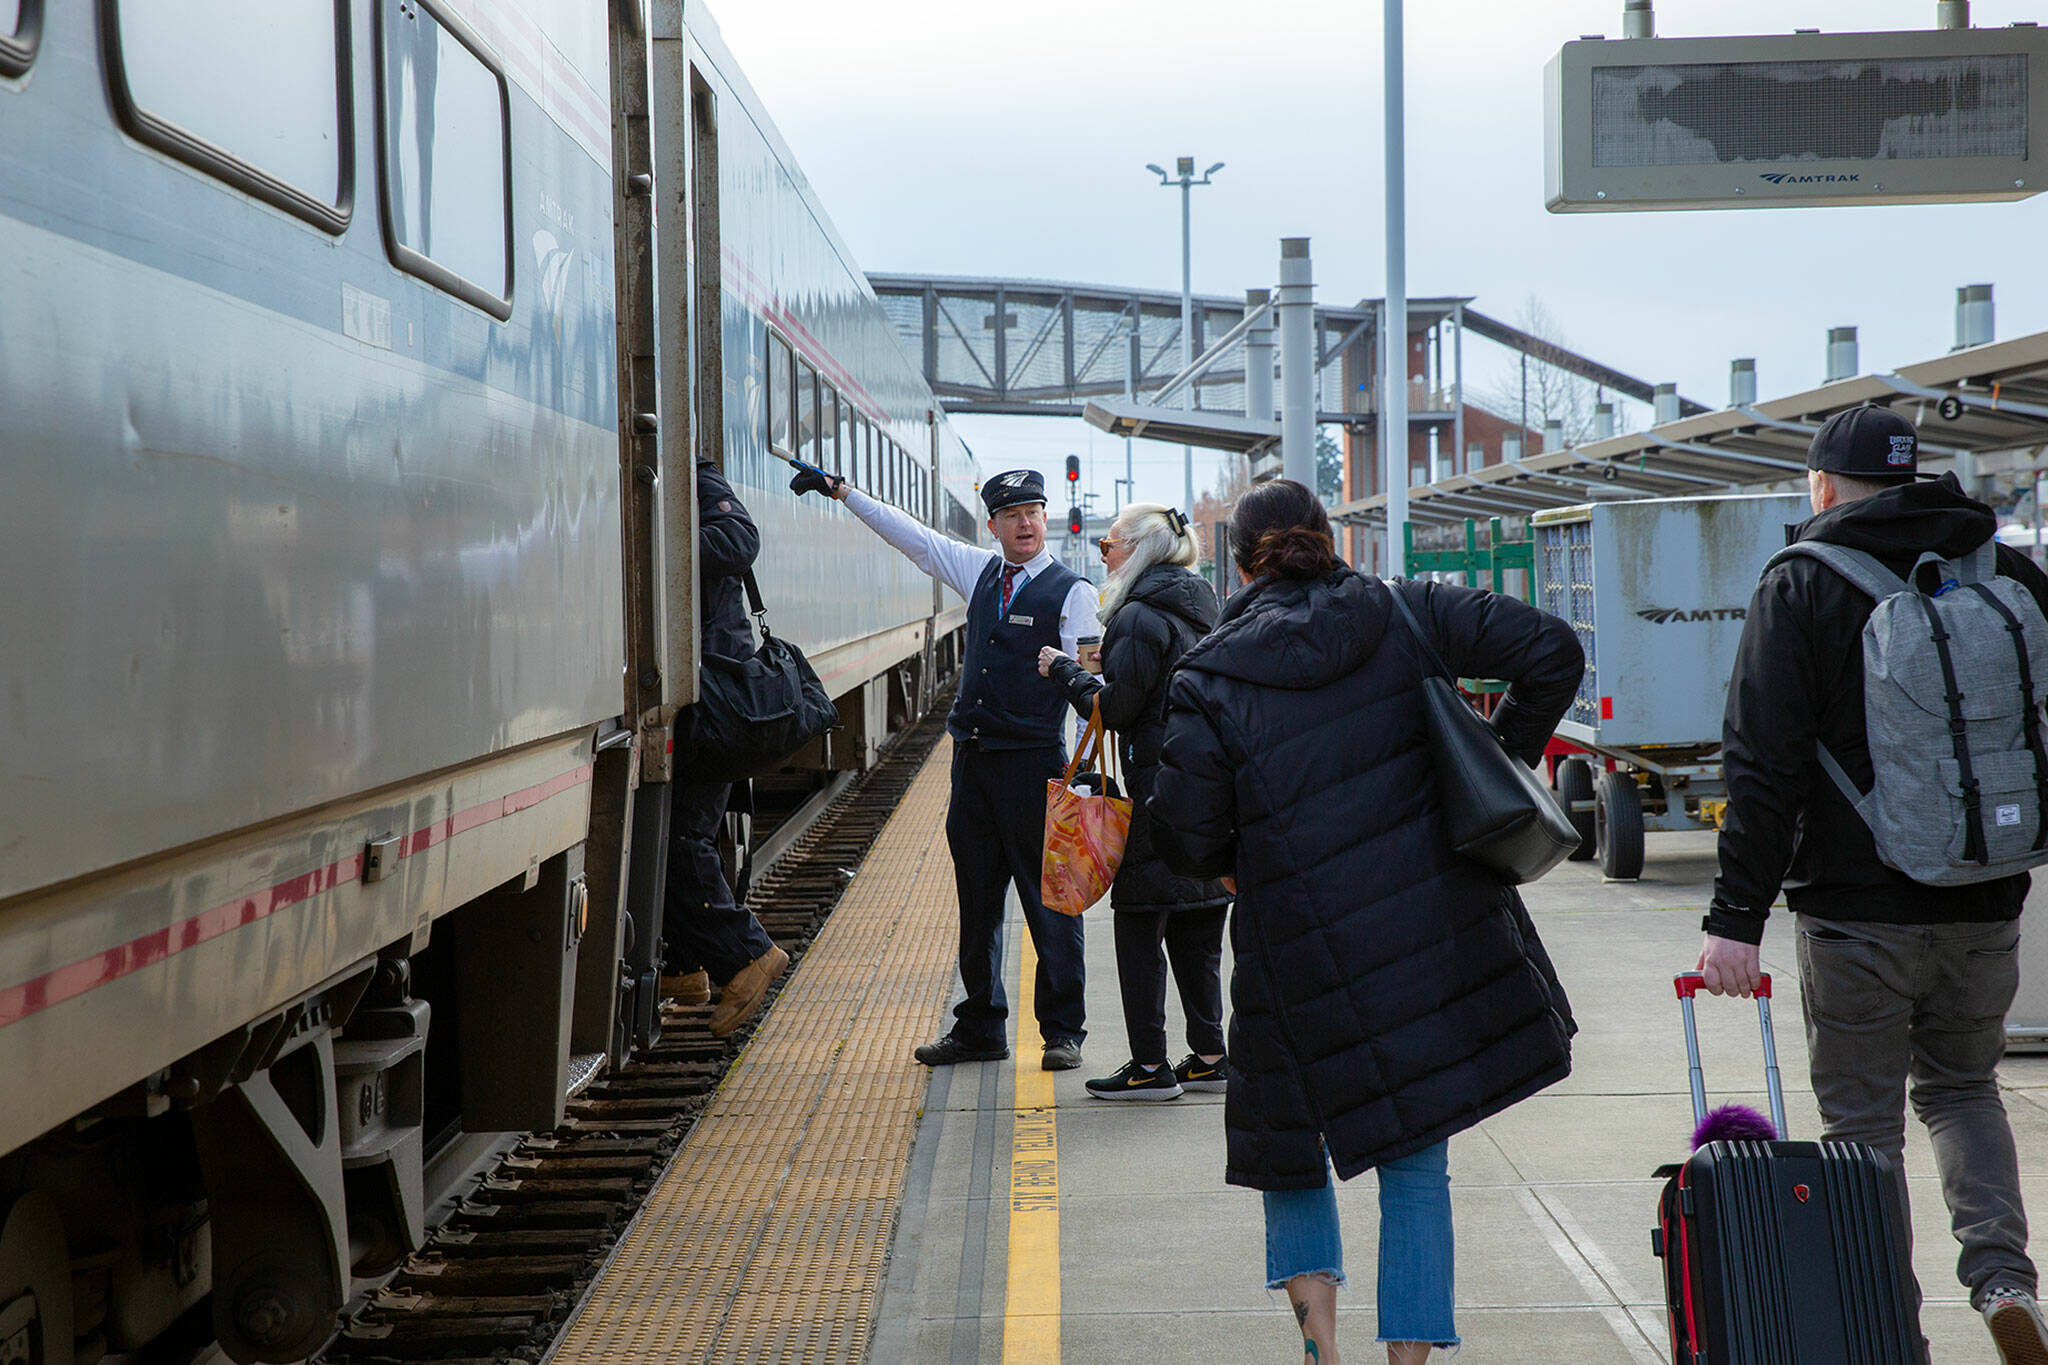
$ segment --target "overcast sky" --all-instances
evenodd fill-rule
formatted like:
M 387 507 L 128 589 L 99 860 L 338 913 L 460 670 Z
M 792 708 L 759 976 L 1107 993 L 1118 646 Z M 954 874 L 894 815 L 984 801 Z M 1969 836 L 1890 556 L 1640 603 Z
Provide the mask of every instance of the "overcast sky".
M 1310 235 L 1319 300 L 1347 303 L 1384 292 L 1381 7 L 1349 0 L 1290 0 L 1254 6 L 1210 0 L 1046 0 L 1029 7 L 940 0 L 726 0 L 712 12 L 863 268 L 876 271 L 1028 277 L 1178 289 L 1179 199 L 1142 168 L 1184 154 L 1228 165 L 1194 198 L 1193 273 L 1197 292 L 1232 295 L 1274 282 L 1279 237 Z M 1799 391 L 1822 381 L 1826 328 L 1858 325 L 1865 371 L 1932 358 L 1952 345 L 1955 287 L 1995 283 L 1999 338 L 2048 328 L 2042 200 L 1990 205 L 1551 216 L 1543 207 L 1542 68 L 1562 43 L 1583 34 L 1620 35 L 1621 0 L 1467 0 L 1407 4 L 1409 294 L 1474 296 L 1475 307 L 1510 320 L 1539 298 L 1578 351 L 1717 407 L 1726 401 L 1729 358 L 1756 356 L 1762 397 Z M 1659 36 L 1932 28 L 1935 0 L 1662 0 Z M 989 472 L 1027 463 L 1055 473 L 1064 452 L 1091 455 L 1104 502 L 1124 445 L 1075 422 L 983 417 L 959 423 Z M 1137 442 L 1140 496 L 1180 502 L 1180 448 Z M 2024 0 L 1976 0 L 1978 27 L 2048 17 Z M 1214 480 L 1214 459 L 1197 450 L 1197 489 Z

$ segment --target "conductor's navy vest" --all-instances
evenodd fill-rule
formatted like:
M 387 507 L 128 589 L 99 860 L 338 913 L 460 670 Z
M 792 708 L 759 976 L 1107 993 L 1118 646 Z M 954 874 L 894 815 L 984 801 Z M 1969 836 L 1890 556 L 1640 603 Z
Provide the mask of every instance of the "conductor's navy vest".
M 999 555 L 981 573 L 968 604 L 963 675 L 948 721 L 949 732 L 956 741 L 973 741 L 992 749 L 1017 749 L 1061 744 L 1061 723 L 1068 704 L 1056 685 L 1038 674 L 1037 658 L 1042 646 L 1060 647 L 1060 620 L 1069 591 L 1079 580 L 1078 575 L 1053 562 L 1016 587 L 1007 614 L 1001 611 L 1001 580 L 1004 562 Z

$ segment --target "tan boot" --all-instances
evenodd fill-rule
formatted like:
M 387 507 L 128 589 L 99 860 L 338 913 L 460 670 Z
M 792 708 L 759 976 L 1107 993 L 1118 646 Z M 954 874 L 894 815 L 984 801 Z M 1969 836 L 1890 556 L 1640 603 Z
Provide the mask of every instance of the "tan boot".
M 778 947 L 772 947 L 769 951 L 746 966 L 722 987 L 720 1002 L 711 1016 L 710 1030 L 715 1037 L 727 1037 L 759 1012 L 769 986 L 783 975 L 789 964 L 788 954 Z
M 710 979 L 706 970 L 699 969 L 688 974 L 661 977 L 661 995 L 683 1006 L 701 1006 L 709 1003 L 711 995 Z

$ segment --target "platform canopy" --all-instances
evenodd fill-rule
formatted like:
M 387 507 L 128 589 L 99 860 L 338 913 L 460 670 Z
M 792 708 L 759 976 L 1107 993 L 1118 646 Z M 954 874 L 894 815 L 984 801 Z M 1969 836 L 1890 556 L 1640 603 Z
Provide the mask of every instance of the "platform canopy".
M 1867 403 L 1880 403 L 1920 426 L 1923 462 L 2048 444 L 2048 332 L 1962 349 L 1891 373 L 1860 375 L 1773 400 L 1689 416 L 1642 431 L 1487 467 L 1409 489 L 1409 518 L 1418 523 L 1451 522 L 1473 517 L 1520 516 L 1545 508 L 1606 499 L 1707 495 L 1805 477 L 1805 450 L 1813 433 L 1833 414 Z M 1384 529 L 1386 496 L 1382 493 L 1333 508 L 1333 519 Z

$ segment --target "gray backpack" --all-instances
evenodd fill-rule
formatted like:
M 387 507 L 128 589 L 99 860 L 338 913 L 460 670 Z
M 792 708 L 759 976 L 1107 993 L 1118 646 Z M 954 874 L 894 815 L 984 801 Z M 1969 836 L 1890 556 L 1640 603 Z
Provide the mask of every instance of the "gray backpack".
M 1875 782 L 1869 793 L 1859 790 L 1824 744 L 1817 747 L 1820 764 L 1872 831 L 1879 858 L 1914 881 L 1938 887 L 2002 879 L 2048 862 L 2048 753 L 2044 753 L 2042 709 L 2048 673 L 2048 624 L 2031 592 L 2013 579 L 1997 577 L 1994 541 L 1955 561 L 1925 553 L 1904 581 L 1866 552 L 1823 542 L 1801 541 L 1776 554 L 1765 569 L 1803 555 L 1820 561 L 1877 602 L 1863 633 L 1866 725 Z

